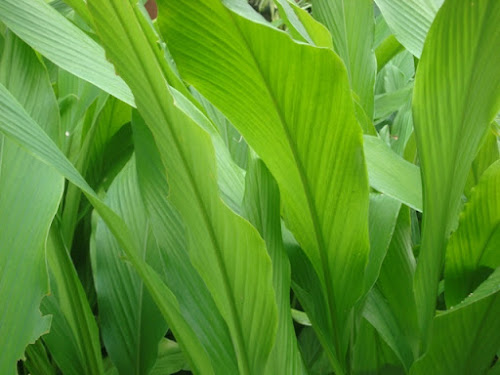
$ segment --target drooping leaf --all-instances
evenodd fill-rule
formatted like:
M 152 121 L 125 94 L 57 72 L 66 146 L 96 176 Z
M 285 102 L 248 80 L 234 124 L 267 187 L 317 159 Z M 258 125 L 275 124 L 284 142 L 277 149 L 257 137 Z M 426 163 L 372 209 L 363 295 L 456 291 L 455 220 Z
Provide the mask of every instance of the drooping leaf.
M 488 127 L 500 109 L 500 97 L 498 90 L 500 83 L 500 54 L 493 52 L 500 48 L 500 2 L 493 0 L 456 2 L 448 0 L 441 7 L 429 32 L 416 75 L 413 100 L 413 113 L 415 132 L 422 176 L 424 204 L 422 243 L 415 276 L 415 292 L 422 331 L 424 348 L 434 313 L 439 277 L 442 270 L 445 248 L 450 232 L 455 226 L 461 199 L 470 167 Z
M 174 333 L 178 336 L 177 341 L 184 351 L 193 371 L 198 372 L 202 369 L 204 373 L 213 374 L 210 360 L 199 343 L 193 330 L 186 322 L 180 311 L 175 295 L 171 291 L 163 282 L 153 268 L 137 255 L 139 246 L 135 241 L 123 220 L 102 201 L 50 138 L 44 132 L 40 127 L 26 112 L 15 98 L 0 83 L 0 105 L 3 109 L 0 113 L 0 130 L 9 138 L 15 141 L 46 164 L 50 166 L 82 190 L 87 198 L 94 207 L 110 229 L 124 251 L 127 257 L 141 277 L 167 322 L 171 322 Z
M 384 141 L 376 137 L 364 135 L 364 149 L 368 171 L 370 185 L 379 191 L 419 211 L 422 211 L 422 186 L 418 167 L 408 162 L 400 157 L 387 146 Z
M 108 55 L 134 93 L 138 110 L 153 134 L 163 161 L 169 181 L 169 198 L 181 214 L 186 225 L 190 258 L 206 284 L 228 326 L 238 361 L 239 372 L 243 374 L 261 373 L 264 368 L 275 338 L 277 315 L 272 280 L 271 263 L 263 241 L 251 225 L 233 212 L 221 201 L 217 184 L 215 154 L 210 137 L 193 119 L 202 115 L 193 104 L 190 112 L 176 106 L 177 101 L 166 84 L 164 75 L 160 67 L 159 56 L 155 54 L 156 42 L 145 29 L 146 25 L 139 20 L 143 16 L 131 3 L 112 0 L 105 3 L 98 1 L 89 1 L 89 6 L 101 38 L 105 44 Z M 260 335 L 261 331 L 268 331 L 269 335 Z
M 11 140 L 0 134 L 0 294 L 1 298 L 0 309 L 0 373 L 8 375 L 16 374 L 16 361 L 22 358 L 26 345 L 35 343 L 39 336 L 48 332 L 50 325 L 50 317 L 42 317 L 39 306 L 42 299 L 49 291 L 47 268 L 45 257 L 45 243 L 51 223 L 56 213 L 63 191 L 63 179 L 52 169 L 33 157 Z M 7 99 L 22 103 L 33 116 L 38 119 L 49 134 L 53 126 L 58 120 L 57 112 L 51 112 L 57 107 L 47 73 L 33 51 L 26 45 L 12 34 L 8 33 L 0 65 L 0 124 L 8 117 L 11 110 Z M 39 106 L 38 96 L 42 96 L 45 106 Z M 47 134 L 40 128 L 41 133 L 48 138 Z
M 113 67 L 105 58 L 103 49 L 92 39 L 49 5 L 44 0 L 1 0 L 0 5 L 0 20 L 22 39 L 32 47 L 57 65 L 80 78 L 90 82 L 130 105 L 134 105 L 134 99 L 129 89 L 123 81 L 116 75 Z
M 336 329 L 329 347 L 342 362 L 347 347 L 348 333 L 343 331 L 352 307 L 362 292 L 362 280 L 355 276 L 364 270 L 368 254 L 367 218 L 368 200 L 368 186 L 362 152 L 361 131 L 355 117 L 347 74 L 343 63 L 331 50 L 294 42 L 288 35 L 273 28 L 250 9 L 237 2 L 227 1 L 224 5 L 217 1 L 183 1 L 179 3 L 159 2 L 160 10 L 159 23 L 182 76 L 225 114 L 267 165 L 278 183 L 283 201 L 286 222 L 310 258 L 328 298 L 327 312 Z
M 392 34 L 383 40 L 383 42 L 375 48 L 375 52 L 377 63 L 377 73 L 396 55 L 404 50 L 404 48 Z
M 470 293 L 496 268 L 500 266 L 500 196 L 499 192 L 500 182 L 500 162 L 498 161 L 485 171 L 478 185 L 473 189 L 470 200 L 466 205 L 461 215 L 458 228 L 451 236 L 446 252 L 445 275 L 445 297 L 447 306 L 452 306 L 461 302 Z
M 444 0 L 375 0 L 375 2 L 382 13 L 385 20 L 393 32 L 398 41 L 409 51 L 415 56 L 420 58 L 426 36 L 430 27 L 439 8 Z

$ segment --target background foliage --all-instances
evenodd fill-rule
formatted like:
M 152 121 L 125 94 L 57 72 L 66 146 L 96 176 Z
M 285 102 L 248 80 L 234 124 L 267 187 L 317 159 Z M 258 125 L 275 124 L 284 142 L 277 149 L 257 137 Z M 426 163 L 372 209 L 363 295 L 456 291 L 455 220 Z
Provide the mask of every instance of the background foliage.
M 500 374 L 500 194 L 499 129 L 500 91 L 500 2 L 493 0 L 390 0 L 329 1 L 159 0 L 155 2 L 112 0 L 0 0 L 0 348 L 0 374 L 314 374 L 488 374 Z

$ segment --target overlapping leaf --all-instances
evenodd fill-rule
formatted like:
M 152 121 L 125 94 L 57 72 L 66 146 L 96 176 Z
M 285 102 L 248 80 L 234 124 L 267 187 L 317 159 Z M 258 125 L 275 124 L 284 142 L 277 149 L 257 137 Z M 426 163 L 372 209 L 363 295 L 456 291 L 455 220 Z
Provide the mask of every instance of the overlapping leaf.
M 445 294 L 447 306 L 452 306 L 458 304 L 486 278 L 492 270 L 500 266 L 500 196 L 499 192 L 500 182 L 500 162 L 496 161 L 484 174 L 479 183 L 473 190 L 470 202 L 466 205 L 464 211 L 461 215 L 458 228 L 451 237 L 446 251 L 445 279 Z
M 429 32 L 416 75 L 413 102 L 413 117 L 423 184 L 424 207 L 422 244 L 415 277 L 415 292 L 424 341 L 424 347 L 434 312 L 436 302 L 437 286 L 442 268 L 447 239 L 456 222 L 461 198 L 470 167 L 488 127 L 500 108 L 500 97 L 498 89 L 500 85 L 500 54 L 496 53 L 500 46 L 500 2 L 493 0 L 456 2 L 448 0 L 441 7 Z
M 104 223 L 99 219 L 95 231 L 95 243 L 92 249 L 93 271 L 99 306 L 99 315 L 101 323 L 103 340 L 109 355 L 121 374 L 148 374 L 156 361 L 158 343 L 165 334 L 167 329 L 166 323 L 140 278 L 131 265 L 124 262 L 118 243 Z M 107 202 L 122 218 L 142 245 L 139 255 L 154 268 L 159 270 L 161 275 L 165 267 L 163 257 L 151 229 L 140 195 L 134 157 L 115 179 L 107 194 Z
M 1 0 L 0 5 L 0 21 L 4 22 L 11 30 L 32 47 L 57 65 L 75 75 L 92 83 L 105 91 L 134 106 L 133 97 L 128 87 L 115 73 L 113 67 L 105 58 L 103 48 L 92 39 L 49 5 L 44 0 Z
M 49 292 L 47 269 L 45 257 L 45 244 L 50 226 L 56 212 L 63 190 L 63 180 L 54 170 L 42 163 L 9 139 L 0 134 L 0 344 L 2 348 L 0 355 L 0 373 L 8 375 L 15 374 L 17 361 L 21 358 L 27 345 L 49 330 L 50 318 L 41 316 L 39 307 L 43 296 Z M 39 120 L 48 133 L 52 133 L 51 129 L 57 128 L 58 118 L 57 106 L 46 71 L 32 50 L 15 36 L 11 34 L 6 36 L 6 42 L 0 66 L 0 122 L 5 121 L 10 112 L 9 103 L 4 100 L 17 98 L 35 118 Z M 40 105 L 38 96 L 43 97 L 44 105 Z
M 280 224 L 280 203 L 279 192 L 276 182 L 260 159 L 252 158 L 249 162 L 249 167 L 246 177 L 246 184 L 244 204 L 244 211 L 249 220 L 259 231 L 266 242 L 268 251 L 273 265 L 273 285 L 275 290 L 279 317 L 276 341 L 265 374 L 285 373 L 290 374 L 307 374 L 299 350 L 290 312 L 290 264 L 283 245 Z
M 416 57 L 420 57 L 426 37 L 428 31 L 443 0 L 375 0 L 376 3 L 394 34 L 401 44 Z
M 179 303 L 179 307 L 185 320 L 192 328 L 202 346 L 210 358 L 215 373 L 234 373 L 238 371 L 237 363 L 228 328 L 203 280 L 193 266 L 186 251 L 187 243 L 184 223 L 179 213 L 168 199 L 168 185 L 162 161 L 153 136 L 141 117 L 134 112 L 133 123 L 135 155 L 139 186 L 144 203 L 153 232 L 164 255 L 166 268 L 162 278 L 176 296 Z
M 313 0 L 313 15 L 327 27 L 331 33 L 333 41 L 333 48 L 342 59 L 346 66 L 351 86 L 359 101 L 367 117 L 371 120 L 373 113 L 374 88 L 377 65 L 373 49 L 375 25 L 372 1 L 368 0 L 357 1 L 343 0 Z
M 128 258 L 144 282 L 166 320 L 175 327 L 174 333 L 178 336 L 177 340 L 184 352 L 192 370 L 199 373 L 202 368 L 204 373 L 213 374 L 211 363 L 209 358 L 197 339 L 193 330 L 186 322 L 181 313 L 175 296 L 154 270 L 138 256 L 138 245 L 135 238 L 131 236 L 129 229 L 120 217 L 105 204 L 101 200 L 73 166 L 41 128 L 26 112 L 20 104 L 4 87 L 0 84 L 0 107 L 4 109 L 0 114 L 0 129 L 6 136 L 22 146 L 46 164 L 50 166 L 82 190 L 87 198 L 94 207 L 110 229 Z
M 159 57 L 155 52 L 156 42 L 146 30 L 146 24 L 141 21 L 142 14 L 129 3 L 113 0 L 108 2 L 90 1 L 89 6 L 100 36 L 106 47 L 108 55 L 133 91 L 138 109 L 154 136 L 169 179 L 169 198 L 181 214 L 186 225 L 189 251 L 192 262 L 204 280 L 229 328 L 241 374 L 261 373 L 273 344 L 277 319 L 275 299 L 271 279 L 271 263 L 262 240 L 255 229 L 247 222 L 235 214 L 221 201 L 218 191 L 214 150 L 209 135 L 193 120 L 194 116 L 175 105 L 174 97 L 166 84 Z M 262 335 L 261 331 L 267 331 L 269 335 Z M 192 111 L 197 111 L 193 105 Z
M 182 75 L 227 116 L 264 161 L 276 179 L 280 188 L 287 224 L 310 258 L 328 298 L 327 314 L 334 323 L 337 356 L 343 359 L 348 337 L 343 331 L 352 306 L 362 293 L 362 280 L 356 276 L 365 268 L 368 252 L 367 218 L 368 202 L 368 190 L 365 166 L 363 162 L 361 132 L 355 117 L 346 70 L 342 62 L 331 50 L 293 42 L 286 34 L 271 27 L 250 9 L 238 2 L 226 1 L 225 6 L 218 1 L 206 0 L 202 1 L 160 2 L 160 25 Z
M 432 373 L 443 375 L 456 375 L 485 374 L 493 362 L 497 349 L 500 345 L 500 318 L 500 268 L 497 268 L 493 274 L 471 295 L 460 304 L 435 317 L 428 351 L 423 357 L 415 362 L 410 371 L 410 375 L 424 375 Z

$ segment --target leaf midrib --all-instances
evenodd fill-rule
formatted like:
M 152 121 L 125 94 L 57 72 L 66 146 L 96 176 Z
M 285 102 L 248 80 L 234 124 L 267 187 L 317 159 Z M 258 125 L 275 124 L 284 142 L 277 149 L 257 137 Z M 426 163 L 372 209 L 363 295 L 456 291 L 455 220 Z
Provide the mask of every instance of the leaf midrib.
M 215 251 L 217 261 L 223 281 L 223 285 L 228 298 L 234 325 L 236 329 L 236 336 L 237 346 L 240 346 L 242 350 L 236 350 L 240 354 L 242 369 L 246 374 L 250 374 L 249 360 L 239 315 L 237 311 L 234 295 L 222 257 L 217 239 L 206 209 L 188 164 L 181 150 L 179 141 L 171 128 L 166 111 L 159 101 L 157 100 L 159 96 L 155 94 L 154 98 L 164 118 L 179 156 L 190 181 L 193 190 L 204 221 L 209 233 L 210 240 Z M 129 40 L 130 44 L 142 66 L 148 66 L 144 62 L 141 54 L 137 53 L 138 51 L 135 45 L 135 39 L 130 37 L 128 30 L 113 2 L 110 0 L 110 4 L 113 9 L 118 21 L 121 25 Z M 148 84 L 156 94 L 156 86 L 152 84 L 152 80 L 148 71 L 144 69 Z M 133 16 L 137 21 L 137 15 L 132 8 Z M 151 51 L 155 59 L 157 58 L 155 52 Z M 147 48 L 151 50 L 151 46 L 147 42 Z M 142 32 L 142 26 L 139 21 L 138 24 Z M 161 71 L 160 65 L 158 65 L 159 70 Z
M 282 111 L 271 89 L 266 80 L 255 55 L 250 47 L 245 35 L 236 22 L 230 9 L 224 6 L 224 8 L 232 21 L 247 49 L 254 63 L 256 69 L 260 76 L 265 88 L 270 96 L 284 132 L 298 172 L 310 215 L 322 265 L 322 269 L 324 276 L 327 293 L 326 299 L 329 306 L 333 329 L 335 334 L 337 360 L 342 357 L 339 355 L 340 347 L 340 337 L 338 328 L 336 324 L 336 306 L 332 287 L 333 283 L 329 267 L 328 256 L 323 235 L 319 221 L 319 216 L 315 207 L 309 185 L 307 183 L 306 173 L 299 156 L 297 147 L 290 133 Z

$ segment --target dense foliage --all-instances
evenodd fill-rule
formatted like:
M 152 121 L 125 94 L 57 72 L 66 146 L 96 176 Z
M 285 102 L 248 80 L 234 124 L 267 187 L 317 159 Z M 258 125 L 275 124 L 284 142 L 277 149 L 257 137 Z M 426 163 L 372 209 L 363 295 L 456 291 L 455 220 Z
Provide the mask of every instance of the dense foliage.
M 500 177 L 498 112 L 500 105 L 500 0 L 345 0 L 273 0 L 156 0 L 156 4 L 135 0 L 0 0 L 0 375 L 222 374 L 449 375 L 500 375 Z

